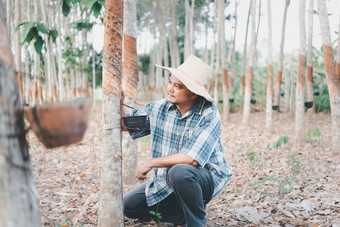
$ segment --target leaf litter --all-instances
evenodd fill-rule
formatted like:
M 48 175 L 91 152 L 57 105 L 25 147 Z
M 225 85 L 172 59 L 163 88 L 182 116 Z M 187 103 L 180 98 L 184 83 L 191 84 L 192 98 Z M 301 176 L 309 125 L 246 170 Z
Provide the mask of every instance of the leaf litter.
M 230 122 L 224 122 L 222 127 L 221 140 L 228 164 L 233 170 L 233 175 L 223 191 L 207 205 L 207 226 L 334 226 L 339 226 L 340 220 L 340 157 L 332 155 L 331 148 L 331 120 L 329 114 L 317 114 L 306 119 L 306 133 L 310 129 L 319 133 L 308 133 L 306 143 L 295 145 L 294 140 L 295 119 L 289 114 L 281 113 L 274 113 L 274 130 L 271 134 L 265 130 L 265 112 L 257 112 L 251 114 L 251 126 L 241 126 L 241 113 L 232 113 Z M 29 143 L 40 208 L 42 226 L 78 226 L 91 227 L 97 225 L 100 192 L 100 184 L 101 122 L 101 108 L 96 108 L 92 113 L 84 139 L 79 143 L 71 146 L 52 149 L 46 149 L 37 139 L 34 134 L 30 131 L 27 136 Z M 138 140 L 138 162 L 149 159 L 151 155 L 148 138 Z M 125 226 L 171 226 L 170 224 L 153 221 L 140 223 L 133 219 L 125 218 Z M 140 182 L 133 185 L 123 185 L 125 194 Z

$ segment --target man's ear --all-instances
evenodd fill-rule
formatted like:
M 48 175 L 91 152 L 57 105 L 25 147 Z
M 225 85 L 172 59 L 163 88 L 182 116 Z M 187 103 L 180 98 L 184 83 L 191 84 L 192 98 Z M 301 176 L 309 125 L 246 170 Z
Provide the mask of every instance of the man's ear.
M 191 93 L 190 98 L 191 100 L 195 100 L 198 96 L 198 95 L 192 92 Z

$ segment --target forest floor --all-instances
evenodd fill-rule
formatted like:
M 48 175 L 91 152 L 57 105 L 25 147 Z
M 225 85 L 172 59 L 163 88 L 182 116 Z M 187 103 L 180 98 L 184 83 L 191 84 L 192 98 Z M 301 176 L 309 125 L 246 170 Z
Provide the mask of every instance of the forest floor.
M 295 121 L 291 114 L 274 113 L 274 133 L 268 133 L 265 129 L 265 112 L 256 112 L 251 114 L 251 126 L 247 127 L 241 125 L 242 114 L 232 112 L 230 122 L 223 124 L 221 138 L 228 164 L 233 170 L 233 175 L 223 191 L 207 205 L 207 226 L 325 226 L 340 227 L 340 157 L 331 155 L 331 120 L 329 114 L 318 114 L 306 119 L 306 132 L 309 131 L 306 143 L 296 145 L 294 141 L 295 127 Z M 53 149 L 46 149 L 38 140 L 30 130 L 28 137 L 38 195 L 42 226 L 96 226 L 99 205 L 101 136 L 101 108 L 98 104 L 91 115 L 87 131 L 82 142 L 71 146 Z M 138 140 L 138 161 L 142 161 L 150 158 L 149 136 Z M 125 219 L 125 226 L 171 226 L 156 222 L 139 223 L 134 220 Z M 136 185 L 124 185 L 125 193 Z

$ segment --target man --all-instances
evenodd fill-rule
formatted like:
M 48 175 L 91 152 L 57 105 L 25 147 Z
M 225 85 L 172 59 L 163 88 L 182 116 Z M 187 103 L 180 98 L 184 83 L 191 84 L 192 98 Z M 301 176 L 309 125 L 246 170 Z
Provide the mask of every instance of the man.
M 127 217 L 145 220 L 158 219 L 159 221 L 192 227 L 205 226 L 206 220 L 205 205 L 220 192 L 231 176 L 231 171 L 227 165 L 220 141 L 221 123 L 218 111 L 211 97 L 205 89 L 203 85 L 211 72 L 211 67 L 192 54 L 184 63 L 177 68 L 171 68 L 155 65 L 170 72 L 171 76 L 167 88 L 168 94 L 167 99 L 156 101 L 149 104 L 142 110 L 134 110 L 131 116 L 148 115 L 149 126 L 143 133 L 131 134 L 135 138 L 150 133 L 152 142 L 152 159 L 137 167 L 136 176 L 139 180 L 145 180 L 149 171 L 154 170 L 154 177 L 136 187 L 124 196 L 124 213 Z

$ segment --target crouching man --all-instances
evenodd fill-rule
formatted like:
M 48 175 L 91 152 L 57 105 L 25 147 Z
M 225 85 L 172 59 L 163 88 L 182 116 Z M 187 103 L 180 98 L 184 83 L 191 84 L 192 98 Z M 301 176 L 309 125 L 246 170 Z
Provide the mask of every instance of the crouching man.
M 136 177 L 140 180 L 146 180 L 147 173 L 153 170 L 155 176 L 130 191 L 124 197 L 124 214 L 128 217 L 146 221 L 154 219 L 179 225 L 194 227 L 204 226 L 207 220 L 205 210 L 206 204 L 221 191 L 231 176 L 231 171 L 227 164 L 220 141 L 221 125 L 220 116 L 212 98 L 203 86 L 212 69 L 200 59 L 192 54 L 186 61 L 177 68 L 172 68 L 155 65 L 170 72 L 171 76 L 167 86 L 168 98 L 149 103 L 143 110 L 133 110 L 131 116 L 148 115 L 148 128 L 131 137 L 136 138 L 151 133 L 152 149 L 152 158 L 136 168 Z

